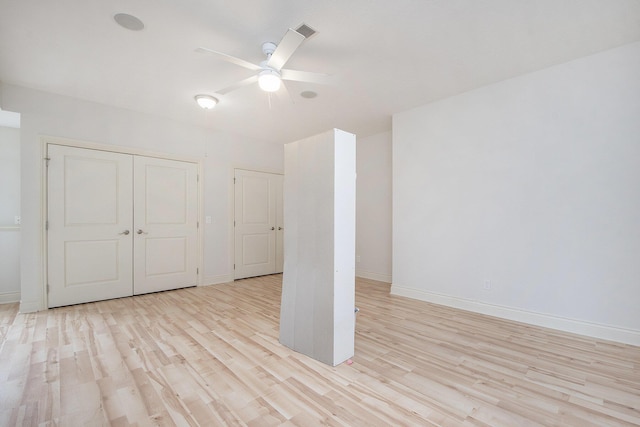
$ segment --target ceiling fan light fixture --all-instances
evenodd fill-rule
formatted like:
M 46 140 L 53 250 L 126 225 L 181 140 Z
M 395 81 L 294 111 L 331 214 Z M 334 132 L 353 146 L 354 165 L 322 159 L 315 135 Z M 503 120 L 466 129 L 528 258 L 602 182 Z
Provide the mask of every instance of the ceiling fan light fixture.
M 276 70 L 269 69 L 265 69 L 259 73 L 258 82 L 259 85 L 262 90 L 268 92 L 275 92 L 280 89 L 281 82 L 281 78 L 279 74 Z
M 217 104 L 219 102 L 218 99 L 212 96 L 203 94 L 195 95 L 195 99 L 199 106 L 204 109 L 213 109 Z

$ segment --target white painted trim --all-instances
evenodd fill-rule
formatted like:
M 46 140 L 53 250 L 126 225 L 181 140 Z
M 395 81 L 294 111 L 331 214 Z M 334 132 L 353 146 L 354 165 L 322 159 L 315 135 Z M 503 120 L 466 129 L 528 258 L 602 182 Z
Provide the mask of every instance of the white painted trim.
M 41 284 L 40 292 L 40 296 L 36 307 L 33 302 L 27 302 L 21 301 L 20 312 L 31 312 L 40 311 L 48 309 L 48 235 L 46 225 L 48 218 L 48 167 L 46 158 L 48 158 L 47 143 L 45 138 L 40 137 L 40 151 L 41 167 L 39 168 L 40 178 L 40 219 L 39 223 L 40 227 L 39 233 L 40 237 L 39 242 L 40 246 L 39 249 L 41 268 L 38 279 Z
M 180 161 L 192 163 L 202 163 L 200 158 L 178 155 L 171 153 L 165 153 L 157 152 L 125 146 L 110 144 L 104 144 L 61 137 L 42 135 L 41 140 L 44 146 L 50 144 L 103 151 L 125 154 L 157 158 Z
M 17 292 L 8 292 L 0 293 L 0 304 L 14 303 L 20 301 L 20 293 L 19 291 Z
M 206 223 L 205 223 L 204 200 L 204 179 L 203 160 L 201 159 L 196 162 L 197 174 L 197 215 L 198 219 L 197 236 L 197 272 L 198 270 L 197 279 L 197 286 L 201 285 L 204 275 L 204 255 L 205 229 Z
M 474 312 L 501 318 L 529 324 L 611 341 L 640 346 L 640 331 L 566 318 L 540 313 L 460 298 L 392 284 L 391 289 L 391 294 Z
M 232 282 L 235 278 L 235 228 L 234 224 L 235 218 L 235 171 L 237 168 L 230 166 L 230 172 L 229 187 L 227 204 L 228 208 L 228 224 L 229 228 L 228 251 L 229 256 L 228 257 L 228 275 Z
M 20 231 L 21 229 L 21 227 L 19 226 L 1 226 L 0 229 L 0 231 Z
M 242 170 L 252 172 L 268 173 L 273 174 L 280 175 L 284 175 L 284 174 L 283 170 L 274 169 L 270 168 L 260 168 L 237 165 L 237 164 L 232 167 L 233 171 L 233 175 L 231 176 L 235 176 L 235 170 Z
M 203 278 L 202 284 L 198 286 L 206 286 L 222 284 L 229 283 L 234 281 L 233 274 L 226 274 L 224 275 L 210 276 Z
M 388 283 L 392 283 L 392 276 L 387 274 L 383 274 L 365 270 L 357 269 L 356 268 L 355 275 L 358 277 Z

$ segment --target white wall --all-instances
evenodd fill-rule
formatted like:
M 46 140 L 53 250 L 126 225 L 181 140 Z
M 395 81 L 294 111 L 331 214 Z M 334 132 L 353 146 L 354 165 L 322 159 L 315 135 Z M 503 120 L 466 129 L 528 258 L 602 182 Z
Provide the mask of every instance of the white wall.
M 599 337 L 640 345 L 640 118 L 640 43 L 635 43 L 493 85 L 394 115 L 393 125 L 393 293 Z M 485 280 L 491 288 L 485 291 Z
M 356 264 L 356 275 L 362 277 L 391 283 L 392 238 L 392 218 L 392 186 L 391 131 L 378 134 L 357 139 L 357 154 L 356 233 L 356 254 L 359 259 Z
M 2 85 L 2 108 L 21 113 L 22 246 L 21 255 L 21 311 L 43 310 L 42 231 L 42 169 L 41 136 L 46 135 L 97 143 L 122 146 L 159 153 L 191 157 L 203 160 L 204 216 L 212 216 L 212 224 L 204 224 L 204 267 L 203 284 L 218 283 L 232 280 L 232 246 L 231 225 L 233 209 L 232 179 L 234 167 L 283 172 L 283 145 L 266 143 L 190 125 L 183 124 L 162 118 L 10 85 Z M 203 119 L 215 121 L 215 110 L 213 110 Z M 205 114 L 194 103 L 195 114 Z
M 15 128 L 0 127 L 0 303 L 13 302 L 18 301 L 20 297 L 20 226 L 14 223 L 15 216 L 20 216 L 20 130 Z

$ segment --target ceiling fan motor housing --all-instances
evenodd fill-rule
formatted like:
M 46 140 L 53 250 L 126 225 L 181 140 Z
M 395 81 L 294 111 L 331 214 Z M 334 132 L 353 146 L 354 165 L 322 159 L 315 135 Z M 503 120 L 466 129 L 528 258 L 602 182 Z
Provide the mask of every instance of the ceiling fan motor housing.
M 263 54 L 267 55 L 267 57 L 270 57 L 274 52 L 277 47 L 276 43 L 270 42 L 264 42 L 262 46 L 262 50 Z

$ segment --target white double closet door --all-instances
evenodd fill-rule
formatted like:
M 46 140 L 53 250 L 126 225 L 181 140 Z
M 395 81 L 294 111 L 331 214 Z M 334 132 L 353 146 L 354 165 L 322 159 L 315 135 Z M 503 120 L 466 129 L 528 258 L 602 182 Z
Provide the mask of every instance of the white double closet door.
M 47 239 L 48 253 L 47 273 L 48 289 L 48 306 L 52 307 L 122 297 L 197 285 L 197 240 L 198 216 L 197 165 L 193 163 L 58 145 L 48 145 L 47 207 L 48 221 Z

